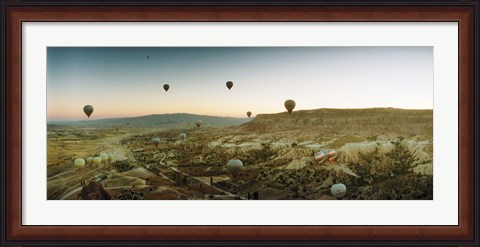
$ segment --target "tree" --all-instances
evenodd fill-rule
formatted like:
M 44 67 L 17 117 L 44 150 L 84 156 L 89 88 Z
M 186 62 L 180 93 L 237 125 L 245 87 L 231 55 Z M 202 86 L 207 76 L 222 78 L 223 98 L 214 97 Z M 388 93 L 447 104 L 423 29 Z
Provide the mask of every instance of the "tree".
M 385 155 L 390 159 L 390 170 L 396 175 L 411 173 L 414 166 L 415 159 L 411 153 L 402 143 L 403 138 L 399 138 L 397 141 L 391 142 L 394 146 L 392 151 Z

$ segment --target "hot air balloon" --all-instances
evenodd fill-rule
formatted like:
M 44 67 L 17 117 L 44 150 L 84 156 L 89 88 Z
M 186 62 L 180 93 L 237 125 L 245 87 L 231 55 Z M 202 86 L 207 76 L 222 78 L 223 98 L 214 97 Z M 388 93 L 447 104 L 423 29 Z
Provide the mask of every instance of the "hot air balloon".
M 83 108 L 84 113 L 86 114 L 88 118 L 89 118 L 92 113 L 94 109 L 93 106 L 89 105 L 85 105 Z
M 114 155 L 112 154 L 108 154 L 108 161 L 110 162 L 114 159 Z
M 168 91 L 170 87 L 169 84 L 164 84 L 163 87 L 166 92 Z
M 336 150 L 332 149 L 330 150 L 324 149 L 314 154 L 315 160 L 318 161 L 319 164 L 323 163 L 327 159 L 329 163 L 333 162 L 337 156 L 337 154 Z
M 293 113 L 292 112 L 296 105 L 295 101 L 294 101 L 290 99 L 288 100 L 286 100 L 284 104 L 285 108 L 287 109 L 289 113 Z
M 87 164 L 91 165 L 93 162 L 93 157 L 88 157 L 86 160 Z
M 102 161 L 103 162 L 104 162 L 108 160 L 108 154 L 106 153 L 102 153 L 101 155 L 100 153 L 100 157 Z
M 179 138 L 182 140 L 186 139 L 186 133 L 180 133 Z
M 229 90 L 233 87 L 233 82 L 231 81 L 227 81 L 226 85 Z
M 156 147 L 159 145 L 160 141 L 160 139 L 158 138 L 154 138 L 153 137 L 152 142 L 155 146 Z
M 247 115 L 250 119 L 250 116 L 253 114 L 249 111 L 248 110 Z
M 197 127 L 200 127 L 202 124 L 203 123 L 202 120 L 197 120 L 195 123 Z
M 83 168 L 85 165 L 85 160 L 82 158 L 78 158 L 74 160 L 74 165 L 79 168 Z
M 341 183 L 336 183 L 338 184 L 334 184 L 331 188 L 331 192 L 332 194 L 335 198 L 340 199 L 344 197 L 346 193 L 346 187 L 345 185 Z
M 102 160 L 102 158 L 98 157 L 94 157 L 93 159 L 93 163 L 97 165 L 101 164 Z
M 238 174 L 243 168 L 243 162 L 237 159 L 231 159 L 233 160 L 229 160 L 226 165 L 227 170 L 230 174 L 234 175 Z

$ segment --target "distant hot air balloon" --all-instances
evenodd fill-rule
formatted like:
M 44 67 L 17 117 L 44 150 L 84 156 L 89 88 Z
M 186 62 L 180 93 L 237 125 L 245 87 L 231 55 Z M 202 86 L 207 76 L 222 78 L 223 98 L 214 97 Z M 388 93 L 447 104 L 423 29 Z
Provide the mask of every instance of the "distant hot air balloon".
M 248 110 L 247 115 L 250 119 L 250 116 L 253 114 L 249 111 Z
M 91 165 L 93 162 L 93 157 L 88 157 L 86 160 L 87 164 Z
M 233 82 L 231 81 L 227 81 L 226 85 L 229 90 L 233 87 Z
M 166 92 L 168 91 L 170 87 L 169 84 L 164 84 L 163 87 Z
M 197 127 L 200 127 L 202 124 L 203 123 L 202 120 L 197 120 L 195 123 Z
M 102 158 L 98 157 L 94 157 L 93 159 L 93 163 L 97 165 L 101 164 L 102 160 Z
M 79 168 L 83 168 L 85 165 L 85 160 L 82 158 L 78 158 L 74 160 L 74 165 Z
M 158 138 L 154 138 L 153 137 L 152 142 L 155 146 L 156 147 L 159 145 L 160 141 L 160 139 Z
M 93 106 L 89 105 L 85 105 L 83 108 L 84 113 L 86 114 L 88 118 L 89 118 L 92 113 L 94 109 Z
M 106 153 L 102 153 L 101 155 L 100 153 L 100 157 L 102 161 L 103 162 L 104 162 L 108 160 L 108 154 Z
M 294 100 L 288 99 L 290 100 L 286 100 L 284 104 L 285 108 L 287 109 L 289 113 L 292 113 L 293 109 L 295 108 L 296 104 Z
M 233 160 L 229 160 L 226 165 L 227 170 L 230 174 L 234 175 L 238 174 L 243 168 L 243 162 L 237 159 L 231 159 Z
M 186 139 L 187 135 L 186 137 L 186 133 L 180 133 L 179 138 L 182 140 Z
M 334 184 L 331 188 L 331 192 L 334 197 L 338 199 L 340 199 L 344 197 L 346 193 L 346 186 L 344 184 L 340 183 L 336 184 Z

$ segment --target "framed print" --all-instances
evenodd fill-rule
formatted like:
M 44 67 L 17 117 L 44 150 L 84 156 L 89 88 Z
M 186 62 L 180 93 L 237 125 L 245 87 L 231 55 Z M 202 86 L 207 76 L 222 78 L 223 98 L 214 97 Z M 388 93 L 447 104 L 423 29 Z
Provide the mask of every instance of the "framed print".
M 478 3 L 449 1 L 441 4 L 425 1 L 416 3 L 366 2 L 227 2 L 88 2 L 33 3 L 28 2 L 2 2 L 2 110 L 2 244 L 18 245 L 85 244 L 261 244 L 396 245 L 478 245 Z

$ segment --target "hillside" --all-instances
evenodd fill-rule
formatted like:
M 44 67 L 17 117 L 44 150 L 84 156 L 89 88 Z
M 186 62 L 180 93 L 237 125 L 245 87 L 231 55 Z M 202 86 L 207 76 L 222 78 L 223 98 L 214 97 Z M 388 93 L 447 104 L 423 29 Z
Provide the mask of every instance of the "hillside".
M 196 120 L 203 120 L 203 126 L 230 126 L 244 123 L 249 121 L 251 119 L 245 118 L 221 117 L 213 116 L 199 115 L 183 113 L 176 113 L 174 114 L 157 114 L 137 117 L 117 118 L 113 118 L 94 120 L 70 121 L 52 121 L 47 124 L 51 125 L 70 126 L 97 127 L 117 127 L 132 126 L 146 128 L 154 127 L 159 128 L 184 127 L 193 126 Z
M 275 131 L 288 130 L 296 130 L 319 131 L 333 134 L 337 133 L 348 134 L 356 133 L 371 134 L 383 134 L 392 133 L 408 135 L 420 135 L 431 136 L 433 125 L 433 110 L 417 110 L 389 108 L 368 108 L 364 109 L 322 109 L 295 111 L 291 114 L 286 112 L 274 114 L 259 114 L 252 121 L 242 124 L 240 128 L 244 130 L 262 133 Z

